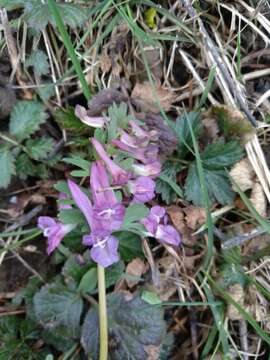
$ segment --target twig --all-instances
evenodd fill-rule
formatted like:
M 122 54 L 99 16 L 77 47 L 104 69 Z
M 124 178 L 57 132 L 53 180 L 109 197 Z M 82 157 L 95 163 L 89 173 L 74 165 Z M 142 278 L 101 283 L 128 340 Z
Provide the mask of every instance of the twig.
M 240 341 L 243 354 L 243 360 L 249 360 L 248 351 L 248 343 L 247 334 L 248 332 L 246 320 L 242 320 L 244 319 L 240 320 L 239 321 L 239 325 Z
M 221 245 L 223 249 L 227 249 L 231 248 L 235 246 L 241 245 L 245 242 L 252 239 L 265 233 L 267 231 L 264 229 L 259 227 L 259 228 L 254 229 L 251 231 L 247 233 L 240 235 L 234 237 L 222 243 L 222 245 Z
M 5 231 L 5 232 L 9 232 L 13 231 L 18 228 L 26 225 L 43 209 L 42 205 L 38 205 L 26 214 L 21 217 L 19 221 L 12 225 L 8 227 Z

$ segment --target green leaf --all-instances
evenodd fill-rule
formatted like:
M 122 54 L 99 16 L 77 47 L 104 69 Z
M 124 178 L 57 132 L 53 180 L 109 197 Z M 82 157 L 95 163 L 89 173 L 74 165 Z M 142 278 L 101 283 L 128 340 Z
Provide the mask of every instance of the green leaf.
M 243 156 L 243 150 L 237 141 L 232 141 L 227 143 L 221 142 L 214 143 L 207 146 L 203 152 L 201 156 L 202 162 L 203 160 L 203 165 L 209 169 L 224 170 L 224 168 L 229 167 L 240 160 Z
M 161 304 L 162 302 L 159 297 L 155 292 L 144 290 L 142 293 L 141 298 L 146 302 L 149 304 L 154 305 Z
M 108 127 L 108 142 L 112 141 L 111 140 L 116 138 L 120 127 L 120 129 L 126 128 L 128 123 L 131 118 L 128 114 L 128 109 L 127 104 L 122 102 L 120 105 L 114 104 L 108 108 L 108 115 L 110 119 L 110 121 Z
M 54 18 L 51 13 L 47 4 L 48 3 L 42 4 L 44 3 L 34 0 L 28 0 L 25 7 L 24 18 L 27 23 L 33 28 L 40 31 L 44 30 L 48 23 L 50 23 L 54 26 L 56 26 Z M 87 15 L 84 8 L 78 5 L 71 4 L 65 3 L 57 3 L 56 5 L 61 15 L 63 22 L 73 28 L 82 26 L 87 19 Z
M 78 156 L 74 156 L 70 157 L 64 158 L 62 160 L 66 163 L 74 165 L 80 168 L 80 169 L 85 170 L 88 174 L 87 176 L 89 176 L 89 172 L 90 168 L 91 162 L 88 161 Z
M 143 258 L 142 257 L 144 256 L 142 250 L 141 240 L 140 236 L 131 232 L 125 231 L 120 232 L 115 234 L 116 236 L 119 240 L 119 250 L 121 259 L 128 262 L 137 257 Z
M 107 288 L 115 284 L 123 275 L 125 267 L 123 261 L 119 261 L 118 263 L 114 264 L 106 269 L 105 276 L 106 288 Z
M 90 133 L 89 132 L 89 127 L 84 124 L 76 117 L 74 113 L 74 109 L 71 107 L 67 107 L 66 109 L 62 108 L 58 108 L 55 112 L 54 114 L 56 122 L 58 123 L 60 127 L 74 132 L 78 134 L 79 133 L 80 134 L 86 132 Z
M 34 176 L 35 174 L 35 168 L 36 168 L 34 164 L 26 153 L 22 152 L 18 155 L 17 156 L 15 162 L 16 173 L 19 178 L 23 180 L 24 180 L 29 176 Z
M 80 325 L 80 319 L 83 307 L 83 301 L 77 293 L 67 289 L 64 285 L 53 283 L 42 287 L 40 291 L 34 296 L 34 308 L 35 314 L 38 320 L 44 327 L 44 328 L 51 329 L 55 328 L 61 325 L 68 328 L 72 332 L 73 337 L 77 337 L 79 335 Z
M 53 147 L 53 143 L 54 143 L 52 138 L 39 138 L 35 139 L 30 139 L 26 141 L 26 146 L 29 154 L 33 159 L 38 160 L 46 159 L 49 153 L 52 151 Z
M 77 285 L 81 280 L 81 279 L 88 270 L 89 268 L 89 262 L 85 264 L 80 264 L 77 256 L 73 254 L 69 256 L 67 260 L 66 260 L 61 272 L 62 274 L 65 278 L 65 282 L 67 283 L 73 280 Z
M 38 130 L 40 125 L 45 122 L 48 116 L 45 111 L 44 107 L 41 103 L 36 101 L 31 101 L 23 100 L 17 102 L 13 109 L 11 113 L 9 128 L 10 133 L 16 137 L 20 141 L 21 141 L 27 138 L 36 131 Z
M 36 76 L 47 75 L 49 72 L 49 65 L 47 55 L 41 50 L 35 50 L 37 51 L 33 51 L 30 56 L 25 62 L 25 66 L 27 67 L 31 66 L 34 68 L 34 72 Z
M 212 203 L 216 201 L 223 205 L 231 203 L 233 201 L 235 194 L 232 190 L 228 177 L 226 172 L 222 170 L 209 170 L 205 168 L 204 169 L 205 182 L 207 187 L 209 198 Z M 204 206 L 204 202 L 197 169 L 195 163 L 192 163 L 189 168 L 187 177 L 185 185 L 185 194 L 186 200 L 191 201 L 196 205 L 200 206 Z
M 60 221 L 65 224 L 75 224 L 80 225 L 85 223 L 85 219 L 82 213 L 77 209 L 62 209 L 61 211 L 60 209 L 58 216 Z
M 71 194 L 66 181 L 58 181 L 55 185 L 54 183 L 54 187 L 57 191 L 62 192 L 68 195 L 69 195 L 70 198 Z
M 195 138 L 199 136 L 201 129 L 201 123 L 200 114 L 197 112 L 191 112 L 189 113 L 184 115 L 176 119 L 175 131 L 177 136 L 179 140 L 179 144 L 178 148 L 179 154 L 181 158 L 184 158 L 189 151 L 190 151 L 189 147 L 192 148 L 192 138 L 189 126 L 189 123 L 191 127 L 192 127 Z
M 112 341 L 118 345 L 110 349 L 110 360 L 125 360 L 129 359 L 138 360 L 146 359 L 148 357 L 145 348 L 150 345 L 158 347 L 161 344 L 166 332 L 166 324 L 163 318 L 163 311 L 161 307 L 153 306 L 145 302 L 138 296 L 129 301 L 126 299 L 124 294 L 118 293 L 107 295 L 108 313 L 108 321 L 109 331 L 112 336 Z M 81 343 L 85 350 L 94 360 L 98 359 L 99 327 L 97 309 L 91 309 L 86 316 L 82 329 Z
M 0 146 L 0 188 L 7 188 L 7 187 L 10 183 L 12 175 L 15 175 L 15 168 L 14 161 L 15 161 L 14 157 L 9 148 L 4 146 Z
M 90 293 L 97 288 L 97 269 L 95 268 L 91 268 L 84 274 L 79 284 L 78 289 L 80 291 L 84 293 Z
M 139 204 L 131 204 L 126 210 L 126 211 L 122 227 L 126 227 L 130 224 L 134 222 L 136 222 L 147 216 L 149 210 L 145 205 Z
M 179 197 L 181 193 L 182 194 L 182 189 L 177 185 L 176 181 L 176 177 L 177 173 L 181 170 L 182 166 L 181 164 L 171 161 L 166 161 L 163 165 L 162 171 L 161 174 L 156 181 L 156 188 L 155 190 L 157 194 L 161 194 L 161 196 L 162 200 L 166 202 L 166 204 L 170 204 L 174 202 L 177 198 L 177 193 Z

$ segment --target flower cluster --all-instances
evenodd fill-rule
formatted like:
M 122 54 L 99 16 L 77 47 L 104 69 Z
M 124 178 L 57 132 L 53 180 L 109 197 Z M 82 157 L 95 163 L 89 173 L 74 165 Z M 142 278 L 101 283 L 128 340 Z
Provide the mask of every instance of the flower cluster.
M 90 253 L 91 258 L 103 267 L 107 267 L 119 260 L 118 249 L 118 240 L 113 234 L 121 229 L 125 214 L 125 206 L 116 197 L 114 189 L 121 189 L 123 193 L 125 204 L 134 203 L 145 203 L 151 201 L 155 196 L 155 179 L 161 172 L 161 163 L 159 158 L 158 135 L 155 130 L 148 131 L 134 120 L 129 122 L 128 130 L 119 129 L 117 138 L 113 139 L 111 143 L 117 148 L 123 151 L 134 160 L 131 170 L 125 170 L 108 154 L 105 147 L 95 137 L 90 140 L 100 160 L 93 162 L 90 171 L 90 179 L 91 201 L 75 182 L 68 180 L 68 186 L 75 204 L 83 214 L 90 228 L 90 234 L 83 236 L 83 244 L 91 248 Z M 180 245 L 180 236 L 174 227 L 168 224 L 168 217 L 164 208 L 159 206 L 152 206 L 148 216 L 141 220 L 146 230 L 145 235 L 155 238 L 162 243 L 174 246 Z M 48 239 L 48 255 L 57 247 L 64 236 L 76 227 L 72 224 L 63 224 L 50 217 L 39 217 L 38 225 Z M 85 123 L 94 127 L 104 127 L 109 120 L 104 117 L 97 118 L 89 117 L 84 107 L 76 106 L 76 115 Z M 69 208 L 71 205 L 63 205 Z

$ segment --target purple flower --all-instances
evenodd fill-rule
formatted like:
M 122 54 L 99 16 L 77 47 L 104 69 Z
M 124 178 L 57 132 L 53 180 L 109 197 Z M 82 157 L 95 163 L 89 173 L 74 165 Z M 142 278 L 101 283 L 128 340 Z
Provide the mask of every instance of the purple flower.
M 136 175 L 144 176 L 148 176 L 155 177 L 159 176 L 161 172 L 161 163 L 157 160 L 151 163 L 145 164 L 139 164 L 137 163 L 132 165 L 133 170 Z
M 89 235 L 84 236 L 83 240 L 83 244 L 87 246 L 92 246 L 90 253 L 92 259 L 104 267 L 107 267 L 119 261 L 118 246 L 119 242 L 118 239 L 107 232 L 102 230 L 96 232 Z
M 92 138 L 92 143 L 95 149 L 102 160 L 103 160 L 112 176 L 114 185 L 125 185 L 130 177 L 130 174 L 123 169 L 119 166 L 114 163 L 106 152 L 101 144 L 94 138 Z
M 91 231 L 90 235 L 83 236 L 83 245 L 92 246 L 90 253 L 92 259 L 102 266 L 106 267 L 118 261 L 119 257 L 117 252 L 118 246 L 118 239 L 111 235 L 112 231 L 119 230 L 123 221 L 125 213 L 125 209 L 123 205 L 118 202 L 113 191 L 110 187 L 108 177 L 102 161 L 97 161 L 93 163 L 91 170 L 90 184 L 93 200 L 93 205 L 86 195 L 82 191 L 73 181 L 69 180 L 68 183 L 72 196 L 75 202 L 84 215 L 90 227 Z
M 49 256 L 59 245 L 64 236 L 73 230 L 76 226 L 77 225 L 71 224 L 63 224 L 59 222 L 50 217 L 42 216 L 38 218 L 38 226 L 42 231 L 43 229 L 43 235 L 48 238 L 48 241 L 47 252 Z
M 78 105 L 76 105 L 75 110 L 75 115 L 85 124 L 92 127 L 98 128 L 102 128 L 106 122 L 107 119 L 104 117 L 92 117 L 87 114 L 87 110 L 82 106 Z
M 138 203 L 144 203 L 149 201 L 153 199 L 155 195 L 155 183 L 152 179 L 148 177 L 141 176 L 136 179 L 137 180 L 132 180 L 128 182 L 128 188 L 130 192 L 134 195 L 133 202 Z
M 170 245 L 177 246 L 180 244 L 181 240 L 180 236 L 176 229 L 172 226 L 167 224 L 167 220 L 166 213 L 165 209 L 159 206 L 155 206 L 151 208 L 150 213 L 147 217 L 141 220 L 141 222 L 145 227 L 148 232 L 149 236 L 154 237 L 162 243 L 168 244 Z

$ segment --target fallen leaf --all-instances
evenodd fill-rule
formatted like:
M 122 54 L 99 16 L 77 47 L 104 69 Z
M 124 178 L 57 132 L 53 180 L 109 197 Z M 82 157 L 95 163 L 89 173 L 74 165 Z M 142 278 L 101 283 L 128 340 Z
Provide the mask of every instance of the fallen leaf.
M 132 92 L 131 97 L 135 104 L 140 110 L 144 112 L 148 112 L 159 113 L 160 109 L 157 102 L 156 95 L 160 104 L 164 111 L 169 111 L 173 102 L 175 97 L 173 92 L 171 90 L 160 85 L 157 85 L 155 89 L 156 94 L 154 92 L 150 83 L 148 81 L 143 83 L 137 83 L 134 88 Z
M 110 58 L 107 54 L 103 53 L 105 54 L 101 54 L 100 61 L 100 66 L 102 73 L 106 73 L 105 74 L 109 72 L 112 66 L 112 63 Z
M 263 189 L 260 183 L 258 182 L 256 182 L 253 187 L 252 190 L 250 200 L 252 204 L 256 210 L 262 217 L 266 217 L 266 210 L 267 206 L 266 199 Z
M 109 106 L 110 106 L 114 103 L 118 104 L 122 102 L 126 102 L 128 100 L 126 95 L 119 91 L 114 89 L 106 89 L 99 92 L 99 93 L 92 97 L 88 104 L 88 108 L 87 113 L 90 116 L 95 116 L 102 115 L 102 112 L 107 110 Z
M 188 227 L 193 230 L 196 230 L 202 225 L 206 222 L 206 212 L 204 208 L 197 207 L 193 206 L 190 206 L 183 209 L 186 215 L 186 216 L 185 220 Z
M 147 354 L 147 359 L 145 360 L 158 360 L 160 359 L 159 354 L 160 356 L 160 346 L 148 345 L 149 346 L 145 346 L 144 349 Z
M 245 296 L 244 295 L 245 293 L 243 287 L 239 284 L 235 284 L 231 286 L 230 286 L 228 290 L 229 294 L 235 302 L 243 308 L 244 306 L 244 300 Z M 231 320 L 241 320 L 242 318 L 242 316 L 233 304 L 228 304 L 227 313 L 228 318 Z
M 126 279 L 126 282 L 129 288 L 132 288 L 138 284 L 140 280 L 139 278 L 144 274 L 147 270 L 147 267 L 143 261 L 139 258 L 135 258 L 127 265 L 126 270 L 126 274 L 130 275 L 131 276 L 136 277 L 139 279 Z
M 161 53 L 161 50 L 158 46 L 157 48 L 148 46 L 143 49 L 145 58 L 146 58 L 148 64 L 152 74 L 156 81 L 160 81 L 162 77 L 163 73 Z M 141 59 L 142 56 L 139 56 L 135 58 L 136 71 L 136 75 L 139 81 L 141 82 L 146 81 L 148 80 L 148 76 L 144 63 Z
M 209 112 L 206 112 L 202 120 L 203 129 L 203 133 L 202 140 L 206 139 L 207 140 L 203 142 L 205 143 L 209 143 L 214 142 L 218 140 L 219 128 L 216 119 L 209 114 Z
M 230 172 L 230 175 L 240 188 L 243 191 L 245 191 L 252 188 L 254 181 L 255 173 L 248 159 L 249 158 L 244 158 L 235 164 L 232 168 Z M 237 190 L 235 186 L 233 184 L 233 190 L 235 191 Z

